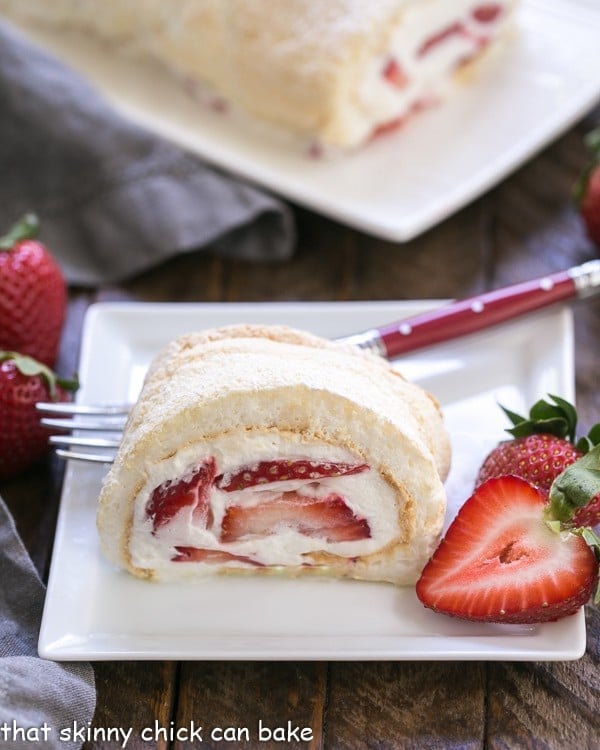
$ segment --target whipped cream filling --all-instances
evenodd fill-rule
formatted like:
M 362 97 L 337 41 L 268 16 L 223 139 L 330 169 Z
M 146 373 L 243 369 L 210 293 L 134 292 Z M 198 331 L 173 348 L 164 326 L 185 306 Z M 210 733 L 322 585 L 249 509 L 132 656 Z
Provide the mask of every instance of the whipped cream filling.
M 463 64 L 476 56 L 493 39 L 498 36 L 508 20 L 510 3 L 505 0 L 494 2 L 459 0 L 452 2 L 445 0 L 415 3 L 407 7 L 398 26 L 393 33 L 389 48 L 385 53 L 374 56 L 367 65 L 364 76 L 347 98 L 343 114 L 344 139 L 349 143 L 360 143 L 383 129 L 400 123 L 414 111 L 444 96 L 452 83 L 452 73 Z
M 136 567 L 154 569 L 162 578 L 181 573 L 182 566 L 195 570 L 222 567 L 293 566 L 312 565 L 310 554 L 323 552 L 347 558 L 374 553 L 398 536 L 400 511 L 395 491 L 377 471 L 366 465 L 363 458 L 342 447 L 320 442 L 305 441 L 296 434 L 265 431 L 260 433 L 243 431 L 220 436 L 207 444 L 189 445 L 148 470 L 146 482 L 136 498 L 129 547 L 132 562 Z M 285 524 L 270 529 L 267 533 L 242 535 L 232 541 L 224 541 L 223 522 L 231 509 L 244 515 L 256 508 L 264 509 L 269 503 L 281 501 L 283 493 L 297 493 L 303 498 L 327 499 L 337 495 L 359 521 L 368 526 L 368 537 L 335 542 L 319 535 L 313 536 Z M 199 522 L 192 506 L 183 507 L 167 522 L 157 527 L 148 511 L 155 488 L 169 482 L 178 483 L 192 478 L 199 464 L 214 461 L 215 475 L 208 490 L 208 523 Z M 256 467 L 259 463 L 279 460 L 306 461 L 320 464 L 332 462 L 358 468 L 352 473 L 339 476 L 294 478 L 256 484 L 238 489 L 225 489 L 232 476 L 239 476 L 240 469 Z M 199 558 L 187 557 L 180 550 L 203 550 Z

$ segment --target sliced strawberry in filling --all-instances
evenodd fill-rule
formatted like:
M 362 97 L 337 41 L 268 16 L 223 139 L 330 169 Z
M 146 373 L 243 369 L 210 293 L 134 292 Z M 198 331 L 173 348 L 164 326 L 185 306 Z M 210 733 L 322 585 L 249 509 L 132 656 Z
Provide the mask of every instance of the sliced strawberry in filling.
M 454 22 L 442 30 L 426 39 L 417 51 L 417 57 L 423 57 L 433 50 L 436 47 L 451 38 L 458 35 L 463 36 L 466 32 L 462 23 L 458 22 Z
M 318 498 L 304 496 L 294 491 L 283 493 L 275 499 L 252 506 L 233 505 L 228 507 L 223 518 L 221 533 L 221 542 L 228 543 L 253 538 L 261 538 L 286 530 L 293 530 L 306 536 L 322 538 L 328 542 L 352 541 L 370 538 L 371 534 L 368 522 L 355 514 L 340 495 L 332 493 L 324 497 Z
M 192 514 L 195 525 L 205 528 L 212 523 L 212 513 L 209 503 L 209 495 L 216 472 L 216 461 L 211 457 L 196 467 L 189 476 L 176 482 L 165 482 L 154 489 L 145 509 L 146 516 L 152 520 L 153 526 L 153 533 L 170 522 L 184 508 L 192 507 Z
M 383 69 L 382 74 L 386 81 L 396 88 L 401 89 L 405 87 L 408 84 L 409 80 L 407 76 L 396 59 L 391 57 L 386 63 Z
M 227 492 L 232 492 L 255 486 L 274 482 L 299 479 L 312 480 L 356 474 L 368 470 L 368 464 L 351 464 L 339 462 L 317 462 L 303 459 L 297 460 L 279 460 L 261 461 L 256 464 L 242 469 L 234 474 L 228 474 L 217 476 L 215 483 L 218 488 Z
M 177 554 L 171 557 L 171 560 L 175 562 L 205 562 L 211 564 L 220 564 L 230 562 L 238 562 L 262 567 L 262 564 L 246 556 L 233 554 L 222 550 L 195 547 L 191 546 L 175 546 Z
M 370 137 L 372 140 L 392 132 L 400 128 L 408 118 L 408 116 L 399 116 L 383 123 L 375 127 L 372 132 Z
M 503 12 L 503 6 L 498 3 L 485 3 L 475 8 L 472 12 L 473 18 L 480 23 L 492 23 L 496 21 Z

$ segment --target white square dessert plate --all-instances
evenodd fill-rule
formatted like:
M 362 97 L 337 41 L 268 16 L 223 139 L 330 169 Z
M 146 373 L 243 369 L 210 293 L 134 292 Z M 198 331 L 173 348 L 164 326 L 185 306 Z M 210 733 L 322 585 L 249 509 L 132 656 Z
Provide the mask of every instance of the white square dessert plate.
M 155 65 L 111 53 L 85 36 L 24 27 L 30 36 L 85 75 L 115 107 L 133 121 L 173 141 L 215 165 L 254 182 L 290 200 L 370 234 L 393 241 L 407 241 L 435 225 L 486 191 L 576 122 L 597 102 L 600 95 L 600 4 L 594 0 L 521 0 L 514 31 L 505 42 L 484 58 L 466 85 L 458 87 L 446 101 L 412 118 L 402 129 L 377 139 L 358 152 L 331 159 L 312 159 L 288 142 L 242 127 L 233 119 L 200 104 L 173 77 Z
M 66 470 L 39 642 L 40 656 L 55 660 L 133 660 L 137 659 L 224 660 L 567 660 L 579 658 L 585 651 L 586 635 L 583 611 L 554 623 L 528 626 L 506 626 L 470 623 L 435 614 L 419 604 L 412 587 L 352 581 L 259 577 L 225 577 L 194 583 L 164 584 L 140 580 L 111 566 L 100 553 L 95 523 L 96 504 L 106 467 L 70 462 Z M 569 308 L 558 307 L 443 345 L 407 356 L 397 363 L 406 376 L 422 384 L 439 398 L 452 439 L 453 465 L 448 481 L 448 523 L 471 492 L 476 471 L 484 455 L 504 434 L 507 423 L 497 403 L 523 412 L 538 398 L 552 392 L 572 400 L 574 391 L 572 318 Z M 425 301 L 408 303 L 388 302 L 234 304 L 165 304 L 103 303 L 90 308 L 85 322 L 80 365 L 80 402 L 109 402 L 135 399 L 151 357 L 171 338 L 188 331 L 238 322 L 284 323 L 330 337 L 350 334 L 420 312 L 439 303 Z

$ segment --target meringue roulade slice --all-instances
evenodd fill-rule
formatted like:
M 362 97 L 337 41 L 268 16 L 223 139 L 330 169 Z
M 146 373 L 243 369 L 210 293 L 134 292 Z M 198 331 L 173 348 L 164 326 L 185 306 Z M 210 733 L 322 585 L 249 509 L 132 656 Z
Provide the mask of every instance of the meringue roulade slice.
M 160 580 L 198 578 L 216 573 L 259 573 L 318 574 L 405 584 L 413 583 L 439 540 L 446 504 L 443 482 L 449 468 L 449 441 L 436 400 L 421 388 L 405 380 L 392 366 L 374 355 L 286 327 L 233 326 L 185 335 L 170 343 L 152 362 L 139 398 L 130 415 L 117 456 L 102 486 L 97 519 L 102 548 L 108 559 L 138 576 Z
M 513 26 L 517 0 L 324 0 L 168 0 L 106 0 L 101 4 L 87 0 L 0 0 L 0 12 L 26 26 L 54 31 L 75 30 L 95 38 L 107 47 L 108 51 L 162 67 L 175 86 L 193 93 L 210 107 L 238 121 L 242 131 L 253 128 L 267 136 L 308 145 L 313 153 L 343 152 L 361 147 L 380 133 L 399 126 L 417 112 L 448 96 L 458 83 L 473 77 L 460 74 L 468 64 L 481 60 L 484 51 L 498 46 Z

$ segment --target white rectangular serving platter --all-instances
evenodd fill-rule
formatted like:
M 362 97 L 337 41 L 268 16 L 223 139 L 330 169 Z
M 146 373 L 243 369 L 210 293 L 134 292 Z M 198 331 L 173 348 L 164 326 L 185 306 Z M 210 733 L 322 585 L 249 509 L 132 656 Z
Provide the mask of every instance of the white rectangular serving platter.
M 140 580 L 109 565 L 100 553 L 95 525 L 96 504 L 105 467 L 71 462 L 66 471 L 39 643 L 40 656 L 55 660 L 179 659 L 184 660 L 567 660 L 579 658 L 585 650 L 586 635 L 583 611 L 555 623 L 532 626 L 504 626 L 469 623 L 434 614 L 418 603 L 413 588 L 352 581 L 263 577 L 217 578 L 196 583 L 161 584 Z M 404 358 L 398 365 L 405 374 L 433 392 L 441 402 L 453 444 L 453 465 L 448 482 L 448 522 L 471 492 L 476 470 L 485 453 L 502 437 L 507 423 L 497 403 L 521 412 L 547 392 L 574 398 L 572 317 L 569 309 L 559 307 Z M 285 323 L 331 337 L 353 333 L 422 311 L 439 302 L 284 303 L 264 304 L 165 304 L 109 303 L 92 306 L 85 321 L 81 356 L 79 401 L 87 402 L 132 400 L 136 397 L 150 359 L 168 340 L 187 331 L 240 322 Z
M 199 104 L 166 72 L 154 64 L 116 55 L 82 35 L 27 28 L 27 34 L 85 75 L 112 104 L 133 121 L 178 144 L 212 164 L 254 182 L 290 200 L 373 235 L 393 241 L 407 241 L 429 229 L 486 191 L 576 122 L 600 100 L 600 4 L 594 0 L 521 0 L 513 34 L 480 63 L 467 85 L 457 88 L 445 102 L 415 116 L 402 129 L 377 139 L 356 153 L 333 159 L 311 159 L 286 142 L 240 127 L 237 121 Z

